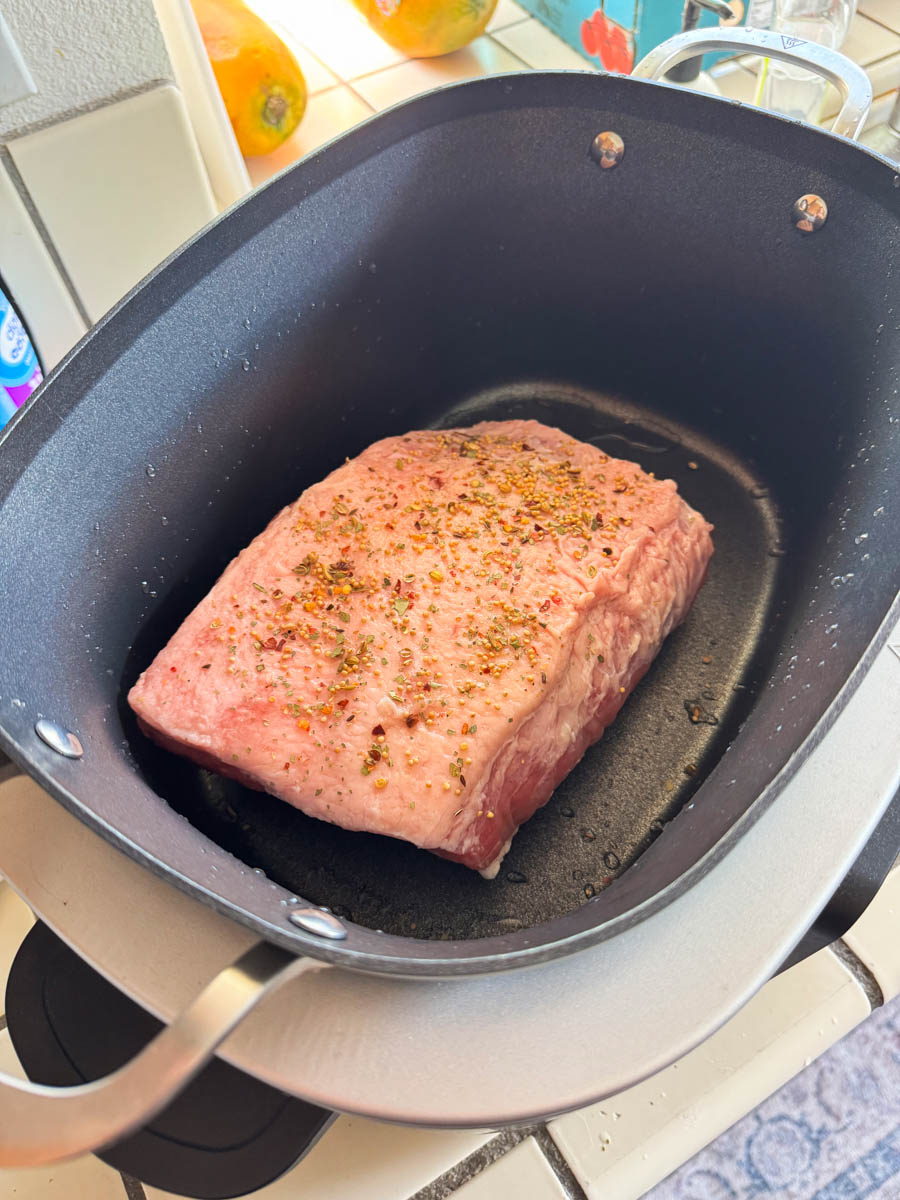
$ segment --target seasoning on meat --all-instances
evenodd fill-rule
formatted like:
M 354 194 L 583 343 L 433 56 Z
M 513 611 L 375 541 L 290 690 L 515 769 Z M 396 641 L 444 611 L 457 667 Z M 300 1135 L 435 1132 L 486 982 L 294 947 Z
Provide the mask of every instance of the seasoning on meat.
M 613 719 L 673 628 L 684 618 L 704 578 L 712 547 L 709 524 L 678 496 L 675 485 L 535 421 L 505 421 L 445 431 L 422 431 L 379 441 L 310 488 L 239 554 L 134 686 L 128 698 L 146 733 L 162 745 L 344 828 L 393 835 L 493 876 L 519 825 L 532 815 Z

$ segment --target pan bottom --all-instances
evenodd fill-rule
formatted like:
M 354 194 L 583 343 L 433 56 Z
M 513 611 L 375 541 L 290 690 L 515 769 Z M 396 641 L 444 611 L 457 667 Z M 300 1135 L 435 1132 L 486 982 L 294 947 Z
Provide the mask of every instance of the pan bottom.
M 307 817 L 281 801 L 212 774 L 152 746 L 130 723 L 132 751 L 153 789 L 212 841 L 290 891 L 360 925 L 398 935 L 441 940 L 473 939 L 508 933 L 570 913 L 624 872 L 695 792 L 747 716 L 770 656 L 764 635 L 784 566 L 785 539 L 772 496 L 747 463 L 695 431 L 664 422 L 651 413 L 586 388 L 542 383 L 519 383 L 471 395 L 450 410 L 421 423 L 446 427 L 480 420 L 534 417 L 677 482 L 681 495 L 714 524 L 715 553 L 707 579 L 685 623 L 669 637 L 657 659 L 612 726 L 559 787 L 547 805 L 518 832 L 497 879 L 489 882 L 467 869 L 392 839 L 346 831 Z M 126 683 L 144 668 L 163 641 L 142 637 Z M 160 616 L 172 631 L 187 611 L 170 611 Z

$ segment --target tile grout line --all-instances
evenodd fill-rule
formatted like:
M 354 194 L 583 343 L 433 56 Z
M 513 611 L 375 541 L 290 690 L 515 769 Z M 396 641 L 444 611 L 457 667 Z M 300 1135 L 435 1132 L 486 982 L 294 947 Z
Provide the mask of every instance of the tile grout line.
M 861 11 L 860 15 L 861 15 L 881 28 L 896 35 L 900 36 L 900 29 L 896 29 L 886 24 L 880 19 L 869 14 Z
M 428 59 L 419 59 L 407 57 L 400 62 L 355 75 L 352 80 L 339 79 L 341 83 L 352 90 L 368 107 L 372 107 L 356 89 L 353 85 L 361 80 L 368 80 L 411 63 L 428 63 Z M 529 71 L 534 70 L 522 58 L 489 33 L 486 32 L 478 36 L 485 38 L 493 43 L 507 54 L 516 59 L 522 68 Z M 475 76 L 440 81 L 433 86 L 438 87 L 453 83 L 466 82 Z M 485 75 L 499 74 L 504 72 L 486 72 Z M 334 68 L 327 68 L 334 74 Z M 504 30 L 512 26 L 505 26 Z M 519 24 L 524 22 L 515 22 Z
M 346 82 L 342 85 L 367 108 L 371 114 L 375 114 L 378 112 L 353 85 L 353 82 Z
M 173 80 L 169 78 L 157 78 L 123 88 L 107 96 L 100 97 L 47 117 L 39 119 L 16 130 L 14 136 L 0 135 L 0 146 L 6 146 L 15 141 L 46 129 L 66 122 L 165 86 L 176 87 Z
M 81 318 L 89 330 L 94 324 L 68 271 L 17 167 L 7 144 L 0 144 L 0 169 L 4 168 L 32 223 Z
M 864 992 L 873 1012 L 884 1005 L 885 1001 L 884 994 L 875 976 L 843 939 L 838 939 L 829 946 L 838 959 L 846 968 Z
M 534 1127 L 519 1128 L 500 1131 L 496 1136 L 460 1161 L 412 1195 L 408 1200 L 444 1200 L 463 1185 L 479 1175 L 486 1169 L 526 1139 L 533 1131 Z
M 525 23 L 530 20 L 537 20 L 537 18 L 526 16 L 515 20 L 494 29 L 486 28 L 483 35 L 493 38 L 495 34 L 504 32 L 509 29 Z
M 568 1164 L 547 1130 L 545 1124 L 540 1124 L 507 1129 L 499 1132 L 495 1137 L 463 1159 L 411 1196 L 408 1200 L 447 1200 L 460 1188 L 478 1176 L 530 1137 L 534 1138 L 540 1150 L 563 1189 L 568 1200 L 587 1200 L 586 1195 L 578 1183 Z
M 141 1181 L 121 1171 L 120 1176 L 125 1192 L 127 1200 L 146 1200 L 146 1195 Z
M 587 1200 L 586 1194 L 577 1179 L 570 1165 L 559 1148 L 545 1124 L 536 1129 L 533 1135 L 542 1153 L 547 1160 L 569 1200 Z
M 308 92 L 308 99 L 311 99 L 332 89 L 337 83 L 341 82 L 336 73 L 315 53 L 302 41 L 298 40 L 296 42 L 297 47 L 302 49 L 304 53 L 314 60 L 317 65 L 335 80 L 335 84 L 331 84 L 314 92 Z

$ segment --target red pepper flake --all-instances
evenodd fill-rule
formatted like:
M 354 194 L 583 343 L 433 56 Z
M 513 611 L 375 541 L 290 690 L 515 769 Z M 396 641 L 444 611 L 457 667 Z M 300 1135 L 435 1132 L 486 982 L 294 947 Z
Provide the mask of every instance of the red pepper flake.
M 290 764 L 289 762 L 285 762 L 283 768 L 286 771 L 290 769 Z
M 175 671 L 176 673 L 177 669 L 175 666 L 171 666 L 173 667 L 170 667 L 170 671 L 174 673 Z
M 543 602 L 540 606 L 540 611 L 545 611 L 549 610 L 550 606 L 550 600 L 548 599 Z
M 381 724 L 378 724 L 372 728 L 372 736 L 385 736 L 385 730 Z
M 343 699 L 337 702 L 337 707 L 341 709 L 345 709 L 349 703 L 348 697 Z

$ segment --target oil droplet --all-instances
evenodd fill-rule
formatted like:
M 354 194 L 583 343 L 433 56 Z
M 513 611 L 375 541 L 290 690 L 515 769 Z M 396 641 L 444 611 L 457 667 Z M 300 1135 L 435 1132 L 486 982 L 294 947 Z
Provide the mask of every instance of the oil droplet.
M 873 517 L 879 517 L 884 515 L 884 506 L 878 506 L 873 512 Z
M 153 479 L 156 475 L 156 468 L 152 464 L 148 464 L 145 468 L 145 473 L 148 478 Z
M 854 541 L 856 545 L 860 544 L 868 538 L 868 533 L 861 533 L 855 537 Z
M 246 371 L 250 371 L 250 361 L 246 358 L 242 358 L 241 363 L 242 370 Z
M 149 581 L 143 580 L 140 584 L 141 590 L 146 594 L 150 592 Z
M 251 321 L 249 317 L 248 317 L 243 320 L 243 325 L 245 329 L 249 330 L 251 327 Z
M 370 262 L 368 265 L 368 269 L 369 273 L 374 275 L 377 271 L 377 266 L 375 262 Z
M 161 519 L 161 523 L 163 526 L 167 526 L 169 522 L 169 518 L 166 516 L 162 516 Z

